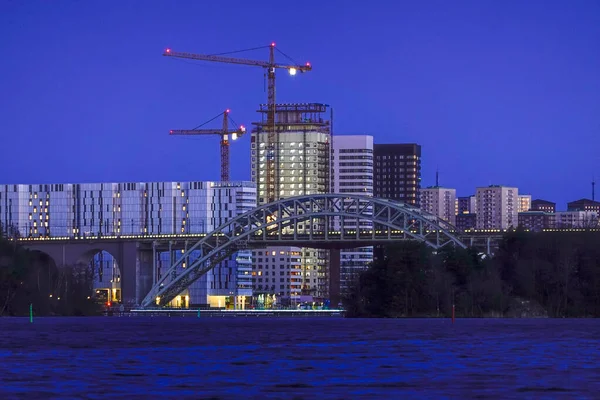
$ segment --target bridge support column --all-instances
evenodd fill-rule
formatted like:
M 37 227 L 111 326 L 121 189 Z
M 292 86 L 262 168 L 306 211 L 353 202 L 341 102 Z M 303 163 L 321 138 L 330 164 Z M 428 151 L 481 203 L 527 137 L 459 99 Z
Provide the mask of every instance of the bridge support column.
M 152 254 L 151 250 L 144 250 L 140 249 L 140 244 L 135 242 L 120 242 L 118 255 L 115 255 L 122 274 L 122 300 L 124 304 L 133 305 L 139 305 L 152 286 Z
M 136 284 L 136 304 L 140 304 L 143 299 L 153 286 L 153 276 L 154 272 L 153 265 L 153 254 L 152 250 L 144 250 L 138 249 L 137 255 L 136 272 L 137 281 Z
M 330 308 L 338 308 L 338 305 L 341 300 L 340 291 L 340 287 L 341 277 L 340 279 L 341 262 L 340 249 L 330 249 L 329 254 L 329 290 Z

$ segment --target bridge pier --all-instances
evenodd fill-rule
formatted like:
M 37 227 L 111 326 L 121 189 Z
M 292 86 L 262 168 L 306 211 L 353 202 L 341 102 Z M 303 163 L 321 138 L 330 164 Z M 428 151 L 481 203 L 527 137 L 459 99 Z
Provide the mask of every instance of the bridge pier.
M 341 260 L 340 249 L 330 249 L 329 254 L 329 288 L 330 308 L 336 308 L 341 300 L 340 291 L 341 280 L 340 276 L 341 266 Z
M 48 255 L 54 262 L 58 268 L 89 263 L 95 254 L 105 251 L 112 255 L 118 264 L 121 276 L 121 296 L 123 304 L 138 305 L 153 286 L 153 260 L 152 249 L 145 249 L 140 242 L 116 240 L 84 240 L 78 239 L 66 242 L 54 242 L 50 241 L 27 243 L 23 243 L 24 247 L 34 251 L 39 251 Z

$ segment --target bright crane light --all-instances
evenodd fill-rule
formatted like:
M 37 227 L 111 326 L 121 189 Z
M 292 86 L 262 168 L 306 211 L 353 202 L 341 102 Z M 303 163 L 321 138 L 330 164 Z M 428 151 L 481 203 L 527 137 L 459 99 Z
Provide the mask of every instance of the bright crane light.
M 295 68 L 290 68 L 289 70 L 289 74 L 292 76 L 296 75 L 297 71 Z
M 232 133 L 232 140 L 233 140 L 235 141 L 238 137 L 236 133 Z

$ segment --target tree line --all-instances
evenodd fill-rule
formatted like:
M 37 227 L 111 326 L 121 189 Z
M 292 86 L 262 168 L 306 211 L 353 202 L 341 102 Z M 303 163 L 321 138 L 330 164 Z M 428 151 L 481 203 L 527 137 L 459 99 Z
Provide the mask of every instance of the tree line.
M 505 234 L 493 257 L 487 257 L 473 249 L 448 247 L 435 252 L 424 244 L 413 241 L 407 241 L 376 251 L 377 257 L 367 270 L 359 274 L 343 300 L 348 317 L 450 317 L 454 304 L 457 317 L 600 317 L 600 234 L 596 232 L 544 232 L 536 233 L 517 230 Z
M 0 228 L 0 316 L 23 316 L 28 315 L 31 303 L 35 315 L 48 316 L 94 315 L 100 314 L 101 308 L 92 297 L 93 289 L 93 269 L 89 266 L 67 266 L 58 268 L 48 256 L 40 252 L 30 251 L 19 245 L 16 240 L 10 240 L 6 235 L 7 230 Z

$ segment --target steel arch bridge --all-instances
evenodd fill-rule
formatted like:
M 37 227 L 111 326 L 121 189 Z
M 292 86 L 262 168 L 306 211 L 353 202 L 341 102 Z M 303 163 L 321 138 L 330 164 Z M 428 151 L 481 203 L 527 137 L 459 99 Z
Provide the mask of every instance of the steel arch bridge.
M 419 240 L 436 249 L 452 244 L 463 248 L 467 248 L 454 234 L 456 228 L 443 220 L 416 207 L 395 201 L 364 196 L 335 194 L 321 194 L 293 197 L 266 204 L 233 218 L 205 236 L 192 246 L 162 275 L 143 300 L 141 306 L 166 305 L 185 289 L 219 263 L 239 250 L 258 247 L 285 245 L 318 248 L 352 248 L 401 240 Z M 193 251 L 198 251 L 200 256 L 186 266 L 185 262 Z M 354 224 L 356 229 L 348 230 Z

